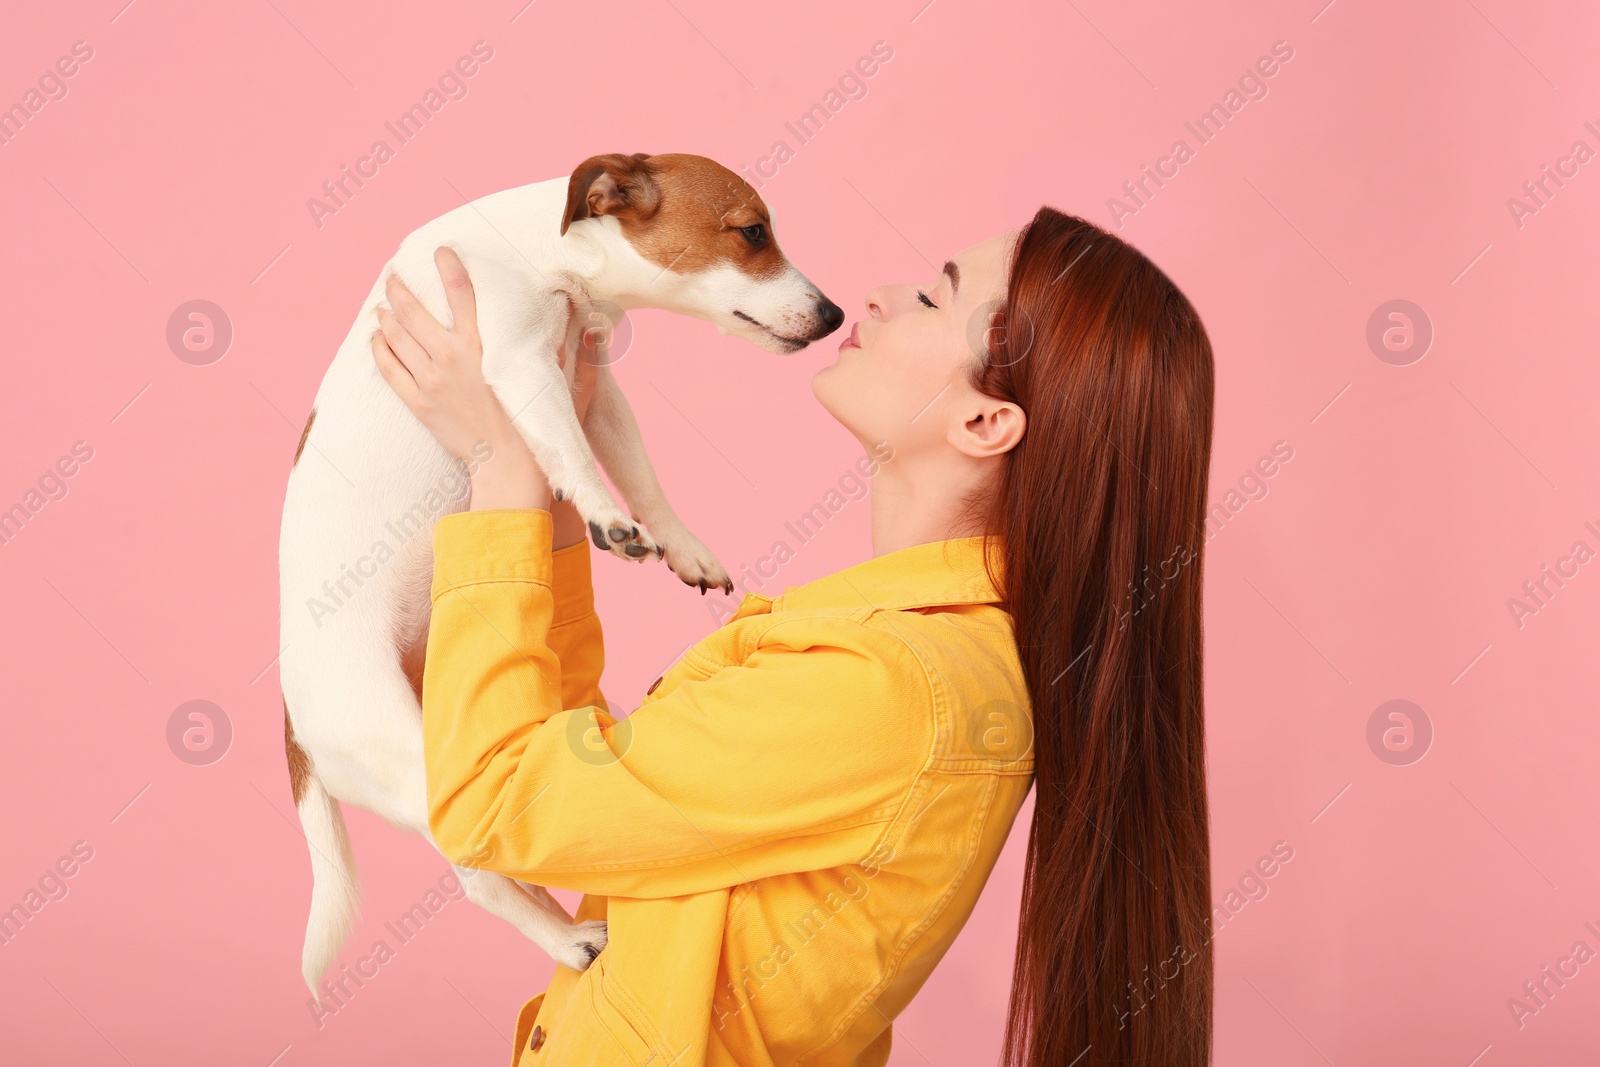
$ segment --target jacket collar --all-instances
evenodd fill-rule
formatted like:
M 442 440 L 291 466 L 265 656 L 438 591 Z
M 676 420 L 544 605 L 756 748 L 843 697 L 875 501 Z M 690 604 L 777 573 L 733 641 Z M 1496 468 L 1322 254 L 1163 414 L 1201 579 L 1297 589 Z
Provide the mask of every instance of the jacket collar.
M 989 578 L 983 562 L 983 537 L 966 537 L 914 545 L 878 556 L 801 586 L 790 588 L 772 602 L 772 611 L 826 609 L 830 608 L 904 610 L 937 606 L 998 603 L 1002 598 Z M 995 572 L 1001 572 L 996 558 Z

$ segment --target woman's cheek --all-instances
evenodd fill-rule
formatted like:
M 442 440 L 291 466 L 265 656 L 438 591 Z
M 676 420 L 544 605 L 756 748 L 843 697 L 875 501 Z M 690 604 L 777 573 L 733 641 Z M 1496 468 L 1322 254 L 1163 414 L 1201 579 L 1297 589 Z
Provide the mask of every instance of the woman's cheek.
M 894 391 L 902 396 L 902 403 L 909 406 L 911 416 L 916 414 L 947 390 L 953 379 L 955 361 L 943 358 L 941 339 L 930 338 L 919 350 L 907 353 L 886 370 L 892 375 Z

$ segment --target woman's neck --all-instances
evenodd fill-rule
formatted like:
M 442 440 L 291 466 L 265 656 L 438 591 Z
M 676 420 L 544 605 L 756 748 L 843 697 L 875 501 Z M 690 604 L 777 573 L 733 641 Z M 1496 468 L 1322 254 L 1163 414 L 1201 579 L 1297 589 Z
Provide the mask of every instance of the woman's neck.
M 873 555 L 878 556 L 914 545 L 981 534 L 986 511 L 972 508 L 970 501 L 987 486 L 998 472 L 995 465 L 964 459 L 960 461 L 918 466 L 885 466 L 873 481 L 871 504 Z

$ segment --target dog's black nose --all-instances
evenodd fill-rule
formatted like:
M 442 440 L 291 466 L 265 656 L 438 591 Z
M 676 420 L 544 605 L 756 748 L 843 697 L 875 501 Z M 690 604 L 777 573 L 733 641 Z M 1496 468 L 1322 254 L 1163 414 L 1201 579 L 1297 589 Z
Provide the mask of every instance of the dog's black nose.
M 844 313 L 840 307 L 824 297 L 819 304 L 818 313 L 828 333 L 840 327 L 844 319 Z

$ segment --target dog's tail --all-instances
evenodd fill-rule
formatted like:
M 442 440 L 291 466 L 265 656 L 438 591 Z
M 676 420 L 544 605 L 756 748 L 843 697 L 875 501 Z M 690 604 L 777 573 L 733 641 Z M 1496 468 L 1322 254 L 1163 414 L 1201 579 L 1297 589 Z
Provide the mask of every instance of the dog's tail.
M 310 766 L 310 760 L 294 741 L 286 716 L 291 781 L 297 809 L 310 851 L 313 879 L 310 909 L 302 957 L 302 974 L 313 995 L 320 1002 L 318 986 L 348 936 L 359 906 L 360 890 L 351 844 L 339 802 L 328 793 Z

